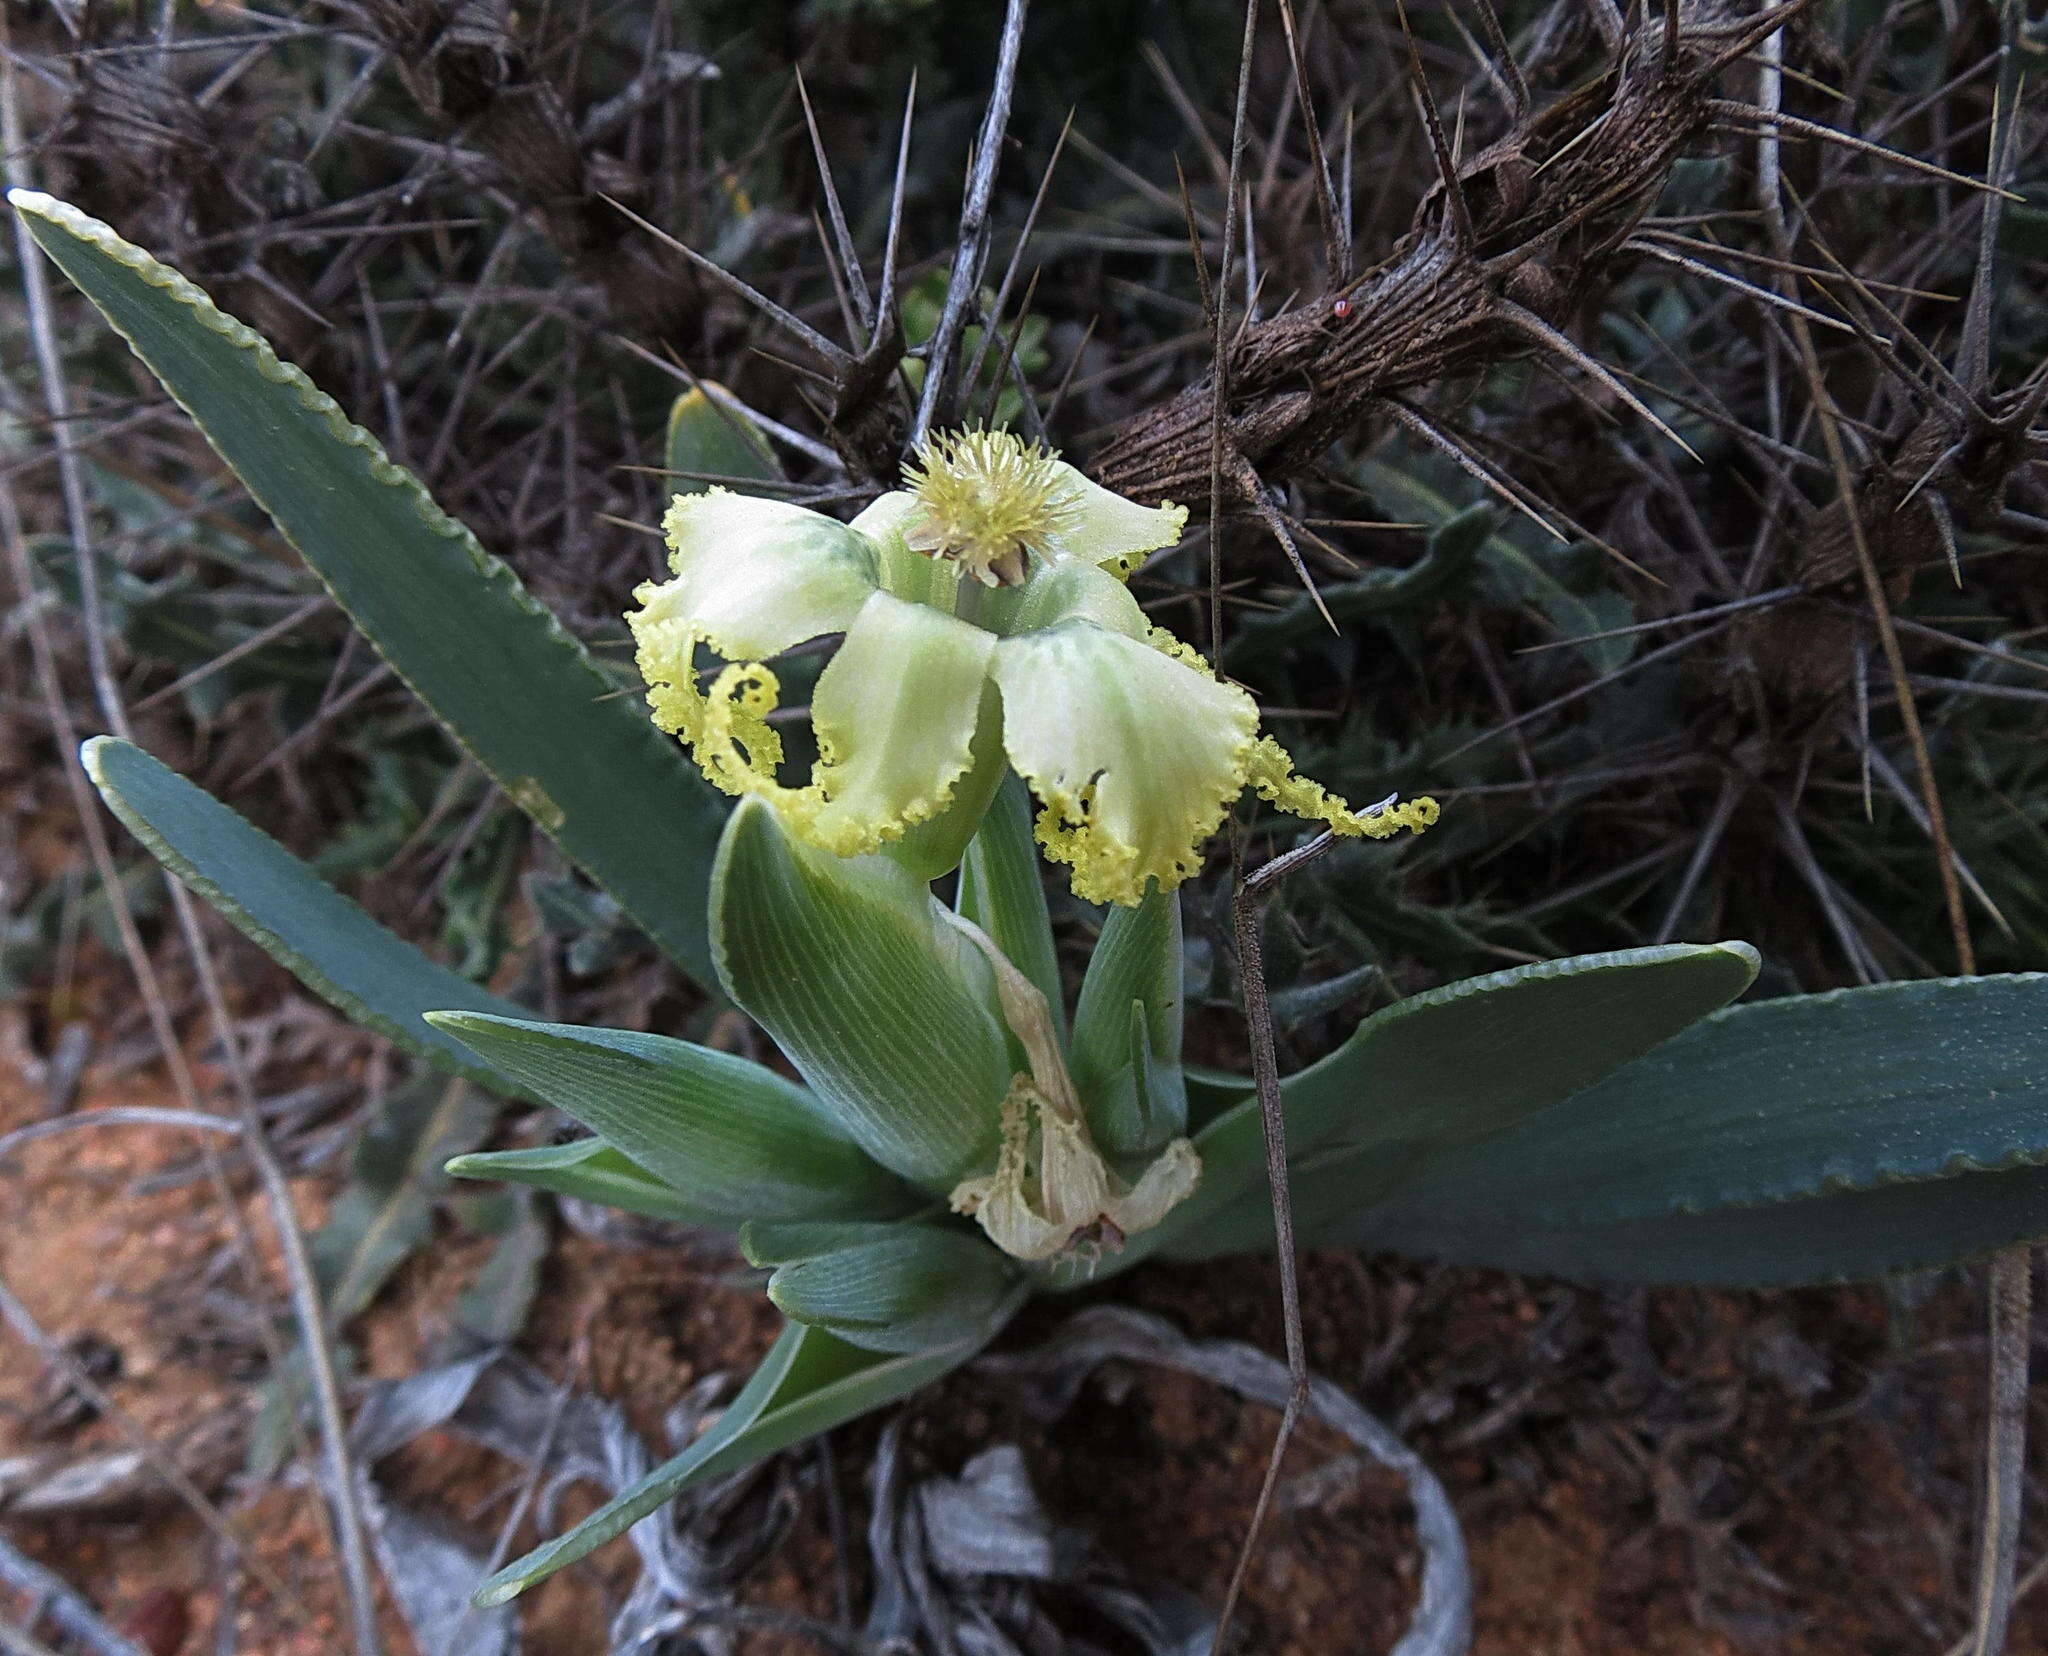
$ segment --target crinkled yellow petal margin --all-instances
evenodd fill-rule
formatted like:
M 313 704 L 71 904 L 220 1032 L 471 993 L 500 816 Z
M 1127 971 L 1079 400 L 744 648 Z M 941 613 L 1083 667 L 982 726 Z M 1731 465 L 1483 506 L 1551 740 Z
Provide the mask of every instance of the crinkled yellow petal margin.
M 1341 837 L 1390 838 L 1405 830 L 1419 834 L 1438 821 L 1442 810 L 1436 800 L 1426 795 L 1363 812 L 1355 811 L 1317 782 L 1297 775 L 1292 757 L 1271 736 L 1261 735 L 1252 749 L 1245 781 L 1259 797 L 1298 817 L 1321 822 Z M 1163 629 L 1154 629 L 1150 637 L 1155 648 L 1212 677 L 1213 669 L 1201 654 Z
M 839 651 L 820 678 L 813 699 L 813 723 L 821 757 L 807 785 L 790 788 L 775 777 L 783 745 L 767 719 L 777 706 L 779 684 L 773 671 L 758 662 L 729 665 L 688 714 L 696 758 L 710 780 L 730 794 L 757 794 L 771 803 L 793 835 L 841 857 L 870 853 L 944 810 L 973 761 L 973 746 L 994 638 L 982 630 L 918 605 L 876 592 L 855 618 Z
M 847 629 L 876 587 L 879 556 L 869 540 L 833 519 L 784 502 L 763 500 L 717 489 L 674 498 L 664 518 L 673 579 L 643 584 L 634 594 L 637 607 L 627 615 L 655 724 L 700 749 L 710 711 L 695 662 L 700 644 L 730 661 L 747 663 L 778 653 L 810 638 Z M 760 763 L 773 768 L 781 749 L 764 725 L 755 730 L 740 707 L 723 719 L 728 738 L 747 731 L 746 745 Z M 716 774 L 700 752 L 699 762 L 717 785 L 737 793 L 730 765 Z M 758 699 L 763 683 L 753 678 L 750 694 Z M 766 680 L 769 707 L 774 695 L 772 673 Z
M 1218 681 L 1193 654 L 1161 631 L 1142 642 L 1088 621 L 1073 620 L 1005 639 L 997 648 L 993 673 L 1004 696 L 1004 742 L 1012 764 L 1039 797 L 1038 837 L 1048 859 L 1070 865 L 1073 891 L 1087 901 L 1135 905 L 1153 880 L 1170 890 L 1199 869 L 1201 847 L 1243 788 L 1257 733 L 1257 710 L 1245 691 Z
M 1254 749 L 1246 781 L 1259 796 L 1292 815 L 1321 822 L 1341 837 L 1392 838 L 1404 830 L 1419 833 L 1439 820 L 1440 805 L 1428 795 L 1397 802 L 1380 809 L 1358 813 L 1316 781 L 1297 775 L 1291 756 L 1270 736 L 1261 736 Z

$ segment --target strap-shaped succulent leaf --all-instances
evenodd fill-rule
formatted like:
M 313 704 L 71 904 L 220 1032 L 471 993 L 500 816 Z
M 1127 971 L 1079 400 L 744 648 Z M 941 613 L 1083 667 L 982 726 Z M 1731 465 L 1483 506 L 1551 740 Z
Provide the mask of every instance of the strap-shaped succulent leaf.
M 1178 894 L 1154 887 L 1136 907 L 1111 909 L 1092 955 L 1077 1002 L 1070 1052 L 1074 1083 L 1087 1107 L 1090 1125 L 1102 1149 L 1113 1157 L 1149 1154 L 1186 1130 L 1187 1098 L 1180 1071 L 1182 1036 L 1182 933 Z
M 696 1205 L 602 1139 L 590 1137 L 563 1144 L 465 1154 L 451 1158 L 445 1168 L 452 1176 L 513 1183 L 650 1217 L 692 1226 L 732 1228 L 730 1217 Z
M 1748 944 L 1671 945 L 1567 958 L 1503 971 L 1415 995 L 1366 1019 L 1342 1048 L 1283 1083 L 1297 1222 L 1301 1227 L 1360 1212 L 1439 1151 L 1497 1132 L 1651 1051 L 1739 995 L 1754 978 L 1758 958 Z M 1203 1187 L 1162 1229 L 1161 1251 L 1200 1257 L 1271 1244 L 1271 1218 L 1256 1101 L 1247 1100 L 1221 1115 L 1194 1141 L 1205 1166 Z M 1341 1164 L 1342 1175 L 1313 1178 L 1316 1169 Z
M 431 1013 L 429 1023 L 462 1041 L 503 1073 L 589 1127 L 696 1207 L 732 1219 L 880 1216 L 905 1210 L 913 1198 L 837 1129 L 803 1090 L 747 1060 L 660 1035 L 534 1022 L 467 1012 Z
M 957 910 L 991 937 L 1003 953 L 1044 995 L 1057 1031 L 1065 1037 L 1066 1019 L 1063 989 L 1033 834 L 1033 812 L 1028 792 L 1020 779 L 1006 775 L 961 863 Z
M 109 807 L 161 863 L 312 990 L 356 1022 L 448 1070 L 496 1091 L 531 1096 L 461 1043 L 424 1022 L 424 1013 L 443 1007 L 517 1016 L 521 1009 L 431 960 L 385 928 L 246 819 L 129 742 L 103 736 L 85 744 L 80 759 Z
M 1303 1176 L 1325 1237 L 1399 1248 L 1408 1253 L 1606 1280 L 1773 1284 L 1856 1278 L 1949 1262 L 2048 1230 L 2048 973 L 1890 984 L 1758 1003 L 1719 1014 L 1633 1064 L 1494 1137 L 1446 1152 L 1382 1207 L 1344 1210 L 1325 1188 L 1346 1178 L 1341 1163 Z
M 686 970 L 713 987 L 704 919 L 706 885 L 724 803 L 592 662 L 583 647 L 469 531 L 435 506 L 420 483 L 252 329 L 221 312 L 201 289 L 78 210 L 40 193 L 15 190 L 8 197 L 41 245 L 150 367 L 370 641 L 487 773 Z
M 917 1352 L 954 1345 L 986 1325 L 1017 1288 L 1019 1274 L 980 1236 L 928 1226 L 896 1224 L 844 1243 L 786 1258 L 769 1281 L 768 1296 L 786 1316 L 867 1349 L 885 1352 Z M 792 1244 L 786 1233 L 781 1240 L 785 1252 Z

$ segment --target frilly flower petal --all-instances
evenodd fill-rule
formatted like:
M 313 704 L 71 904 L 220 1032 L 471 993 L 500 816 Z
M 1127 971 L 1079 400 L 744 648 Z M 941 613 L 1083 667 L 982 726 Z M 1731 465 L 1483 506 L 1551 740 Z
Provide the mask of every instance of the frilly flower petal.
M 1064 511 L 1044 550 L 1052 558 L 1069 558 L 1109 570 L 1119 578 L 1127 577 L 1141 565 L 1148 554 L 1176 544 L 1185 526 L 1188 509 L 1171 503 L 1149 508 L 1097 485 L 1071 465 L 1060 462 L 1058 468 L 1070 485 Z
M 786 787 L 774 775 L 781 742 L 767 722 L 780 687 L 771 671 L 757 663 L 728 667 L 713 687 L 701 719 L 697 758 L 713 781 L 730 792 L 762 794 L 798 837 L 842 857 L 868 853 L 941 812 L 973 760 L 973 745 L 995 640 L 992 634 L 935 611 L 876 591 L 854 617 L 838 652 L 819 678 L 811 712 L 821 756 L 809 784 Z
M 1006 752 L 1044 805 L 1037 832 L 1048 857 L 1071 865 L 1073 891 L 1087 901 L 1136 904 L 1154 878 L 1168 890 L 1200 868 L 1199 850 L 1243 786 L 1256 739 L 1257 713 L 1251 698 L 1160 646 L 1164 633 L 1145 643 L 1087 620 L 1070 620 L 1001 641 L 996 650 L 993 673 L 1003 695 Z
M 706 707 L 694 662 L 699 643 L 736 662 L 767 657 L 814 637 L 846 628 L 879 583 L 879 557 L 870 541 L 829 517 L 796 506 L 717 490 L 675 498 L 664 520 L 673 579 L 644 585 L 634 593 L 638 608 L 627 614 L 656 724 L 694 745 L 700 740 Z
M 823 758 L 818 773 L 828 795 L 824 821 L 841 832 L 875 833 L 884 840 L 939 813 L 973 760 L 973 743 L 995 641 L 990 633 L 927 607 L 876 592 L 856 618 L 836 656 L 820 676 L 813 699 L 813 723 Z
M 1298 817 L 1321 822 L 1341 837 L 1391 838 L 1404 830 L 1419 834 L 1440 819 L 1440 805 L 1428 795 L 1357 811 L 1318 783 L 1296 774 L 1292 757 L 1270 736 L 1258 739 L 1247 773 L 1247 783 L 1261 798 Z
M 715 489 L 705 494 L 676 496 L 663 519 L 674 580 L 644 586 L 635 594 L 643 609 L 632 617 L 637 633 L 681 622 L 730 660 L 764 659 L 821 634 L 844 630 L 878 583 L 880 571 L 875 549 L 865 537 L 837 520 L 795 505 Z

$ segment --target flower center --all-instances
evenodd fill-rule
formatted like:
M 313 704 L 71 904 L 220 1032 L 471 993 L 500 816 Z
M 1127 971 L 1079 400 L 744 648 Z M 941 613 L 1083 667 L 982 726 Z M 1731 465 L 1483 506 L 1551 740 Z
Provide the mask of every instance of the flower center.
M 973 430 L 933 436 L 920 446 L 903 475 L 921 510 L 905 536 L 909 547 L 927 555 L 956 561 L 986 586 L 1014 586 L 1024 581 L 1029 552 L 1043 552 L 1050 538 L 1064 527 L 1073 510 L 1072 486 L 1057 463 L 1057 453 L 1005 431 Z

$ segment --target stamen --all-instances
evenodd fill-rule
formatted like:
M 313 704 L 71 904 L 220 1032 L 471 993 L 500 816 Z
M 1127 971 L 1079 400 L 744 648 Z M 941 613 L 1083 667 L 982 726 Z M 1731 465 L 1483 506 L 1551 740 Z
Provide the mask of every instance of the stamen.
M 986 586 L 1018 586 L 1027 574 L 1029 553 L 1040 553 L 1073 516 L 1075 491 L 1055 452 L 1004 431 L 975 430 L 934 436 L 921 445 L 903 475 L 920 508 L 904 539 L 914 551 L 957 562 Z

